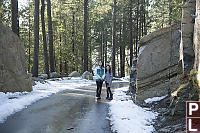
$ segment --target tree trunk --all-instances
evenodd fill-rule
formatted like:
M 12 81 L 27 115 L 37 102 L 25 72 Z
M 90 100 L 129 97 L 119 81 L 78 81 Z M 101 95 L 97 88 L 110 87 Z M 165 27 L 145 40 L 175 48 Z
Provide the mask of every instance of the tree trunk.
M 105 63 L 103 64 L 107 64 L 107 41 L 105 41 L 105 53 L 104 51 L 105 57 Z
M 130 66 L 132 66 L 133 58 L 133 28 L 132 27 L 133 23 L 132 20 L 133 22 L 132 17 L 132 0 L 130 0 L 130 10 L 129 14 L 130 14 L 129 18 L 129 22 L 130 26 L 129 24 L 130 38 L 128 39 L 130 39 L 129 43 L 130 53 Z
M 100 59 L 102 62 L 103 64 L 103 32 L 101 32 L 100 37 L 101 42 L 100 45 Z
M 115 52 L 116 42 L 116 0 L 113 0 L 113 27 L 112 32 L 113 30 L 112 37 L 112 43 L 113 47 L 112 56 L 112 66 L 113 76 L 115 76 L 115 58 L 116 50 Z
M 61 76 L 62 74 L 62 35 L 63 33 L 60 29 L 60 34 L 59 32 L 60 36 L 59 34 L 60 42 L 59 52 L 59 56 L 60 64 L 59 62 L 60 72 Z M 59 12 L 60 16 L 60 25 L 62 25 L 62 20 L 61 11 Z M 60 3 L 60 10 L 61 8 L 61 1 Z
M 60 62 L 60 74 L 62 74 L 62 37 L 60 32 L 60 50 L 59 54 L 60 54 L 59 58 Z
M 102 61 L 103 65 L 107 65 L 105 64 L 104 63 L 104 59 L 105 61 L 104 55 L 104 51 L 105 53 L 104 48 L 105 48 L 104 43 L 104 31 L 103 29 L 102 38 Z
M 144 13 L 145 15 L 144 10 L 144 6 L 145 4 L 143 0 L 142 0 L 141 9 L 141 35 L 143 38 L 144 34 Z
M 65 73 L 67 76 L 68 72 L 68 67 L 66 59 L 64 63 L 65 65 Z
M 64 33 L 65 31 L 64 38 L 64 46 L 68 45 L 67 44 L 66 33 L 66 20 L 64 18 L 64 24 L 63 22 L 64 28 Z M 65 68 L 64 67 L 65 73 L 66 74 L 68 74 L 68 68 L 67 70 L 68 64 L 67 66 L 67 61 L 65 60 L 64 64 L 66 65 L 64 66 Z
M 72 19 L 72 48 L 73 60 L 72 58 L 73 61 L 72 66 L 73 64 L 72 68 L 74 72 L 75 70 L 75 13 L 74 10 L 72 14 L 73 14 Z M 73 9 L 72 8 L 72 10 L 73 10 Z
M 125 77 L 125 50 L 126 36 L 126 29 L 125 14 L 125 10 L 124 8 L 123 15 L 123 27 L 122 31 L 123 39 L 122 37 L 123 42 L 122 40 L 123 45 L 122 43 L 120 51 L 122 52 L 120 53 L 121 57 L 121 61 L 122 59 L 121 64 L 121 76 L 124 77 Z
M 119 53 L 117 51 L 117 72 L 118 72 L 117 76 L 120 77 L 120 64 L 119 57 Z
M 136 40 L 135 44 L 136 42 L 135 47 L 136 45 L 135 50 L 135 55 L 137 59 L 138 51 L 138 39 L 139 33 L 138 35 L 139 30 L 138 25 L 139 27 L 139 0 L 138 1 L 137 5 L 137 9 L 136 22 Z
M 35 6 L 34 21 L 34 54 L 33 65 L 33 69 L 32 71 L 33 77 L 38 77 L 38 66 L 39 50 L 39 0 L 35 0 Z
M 147 35 L 147 31 L 146 22 L 146 15 L 148 14 L 146 8 L 147 8 L 146 5 L 145 0 L 144 1 L 144 5 L 145 3 L 144 10 L 144 17 L 143 15 L 144 19 L 143 22 L 144 20 L 144 35 Z
M 172 21 L 172 0 L 169 0 L 169 24 L 171 27 Z
M 122 40 L 122 26 L 121 17 L 120 19 L 120 35 L 119 39 L 121 40 L 119 40 L 120 46 L 120 72 L 121 72 L 119 76 L 122 77 L 123 69 L 122 71 L 123 67 L 122 64 L 123 66 L 123 51 L 122 51 L 124 43 L 123 45 Z
M 141 4 L 139 2 L 141 1 L 138 0 L 138 4 L 139 7 L 138 14 L 139 28 L 138 30 L 140 31 L 138 31 L 139 35 L 138 40 L 139 38 L 138 42 L 141 38 L 141 22 L 142 24 L 141 19 L 142 14 L 140 6 Z
M 88 4 L 88 0 L 84 0 L 84 66 L 83 70 L 86 71 L 88 71 L 88 49 L 87 34 L 87 27 L 88 13 L 88 9 L 87 8 Z
M 92 47 L 90 43 L 90 72 L 92 72 Z
M 12 22 L 12 31 L 19 36 L 19 23 L 18 8 L 18 0 L 11 0 L 11 4 L 12 18 L 11 16 Z
M 46 36 L 45 23 L 44 15 L 45 7 L 44 0 L 41 0 L 41 5 L 42 3 L 41 10 L 41 18 L 42 28 L 43 42 L 43 46 L 44 56 L 45 68 L 45 72 L 48 76 L 48 79 L 50 77 L 49 73 L 49 69 L 48 56 L 47 44 L 46 40 Z
M 31 26 L 30 22 L 31 24 L 30 14 L 31 16 L 30 11 L 31 13 L 30 8 L 30 0 L 29 1 L 29 25 L 28 23 L 29 27 L 29 40 L 28 53 L 28 72 L 30 73 L 31 72 L 30 68 L 31 60 Z
M 54 59 L 54 52 L 53 39 L 53 35 L 52 24 L 51 9 L 51 1 L 49 0 L 47 0 L 47 9 L 48 23 L 48 28 L 49 42 L 49 49 L 50 63 L 50 70 L 51 72 L 55 72 L 55 67 L 54 62 L 55 64 Z

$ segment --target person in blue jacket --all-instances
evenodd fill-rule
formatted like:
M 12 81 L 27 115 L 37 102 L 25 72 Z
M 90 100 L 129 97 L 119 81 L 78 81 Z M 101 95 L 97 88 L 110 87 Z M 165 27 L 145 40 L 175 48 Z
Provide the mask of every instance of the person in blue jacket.
M 96 83 L 97 87 L 96 94 L 97 99 L 101 99 L 101 94 L 102 86 L 105 76 L 105 69 L 102 64 L 102 61 L 99 61 L 98 65 L 95 70 L 96 76 Z

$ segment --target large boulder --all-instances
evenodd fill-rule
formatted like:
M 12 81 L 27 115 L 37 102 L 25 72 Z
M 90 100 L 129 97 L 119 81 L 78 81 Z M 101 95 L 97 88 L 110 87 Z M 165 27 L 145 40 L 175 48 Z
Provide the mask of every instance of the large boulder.
M 3 92 L 14 92 L 31 91 L 32 89 L 32 82 L 31 77 L 27 75 L 26 71 L 25 54 L 25 48 L 22 42 L 17 35 L 13 33 L 10 29 L 6 27 L 2 24 L 0 24 L 0 91 Z
M 60 78 L 62 76 L 60 74 L 56 72 L 52 72 L 51 74 L 50 72 L 50 78 Z
M 177 69 L 179 58 L 179 52 L 180 36 L 181 34 L 179 30 L 180 30 L 180 24 L 176 24 L 171 27 L 167 27 L 154 32 L 148 35 L 143 37 L 139 43 L 140 48 L 137 63 L 137 70 L 136 89 L 136 94 L 137 94 L 136 98 L 138 101 L 142 101 L 148 98 L 157 97 L 162 96 L 168 94 L 170 87 L 176 87 L 176 81 Z M 169 77 L 170 74 L 170 79 Z
M 84 79 L 93 80 L 93 76 L 90 72 L 86 71 L 82 74 L 82 78 Z
M 72 77 L 80 77 L 81 76 L 79 72 L 75 71 L 72 72 L 72 73 L 67 76 Z

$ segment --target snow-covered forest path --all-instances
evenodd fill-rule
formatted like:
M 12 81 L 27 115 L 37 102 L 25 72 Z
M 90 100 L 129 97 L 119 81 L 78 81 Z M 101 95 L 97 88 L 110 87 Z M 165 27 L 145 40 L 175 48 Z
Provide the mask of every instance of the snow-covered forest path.
M 0 131 L 3 133 L 88 133 L 92 132 L 99 133 L 112 133 L 109 121 L 107 118 L 108 116 L 108 102 L 110 101 L 105 100 L 105 87 L 103 87 L 102 96 L 102 100 L 98 101 L 95 100 L 95 94 L 96 86 L 94 81 L 94 84 L 89 85 L 78 88 L 68 89 L 54 94 L 48 97 L 38 101 L 28 106 L 24 109 L 10 116 L 2 123 L 0 123 Z M 115 88 L 121 87 L 128 86 L 128 82 L 117 82 L 112 84 L 117 87 Z

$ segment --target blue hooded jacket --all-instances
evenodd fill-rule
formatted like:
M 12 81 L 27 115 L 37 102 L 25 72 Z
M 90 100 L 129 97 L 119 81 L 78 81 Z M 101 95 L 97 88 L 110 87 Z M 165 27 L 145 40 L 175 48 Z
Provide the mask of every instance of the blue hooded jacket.
M 96 81 L 99 81 L 101 77 L 103 80 L 105 77 L 105 68 L 103 67 L 97 66 L 95 70 L 96 77 Z

